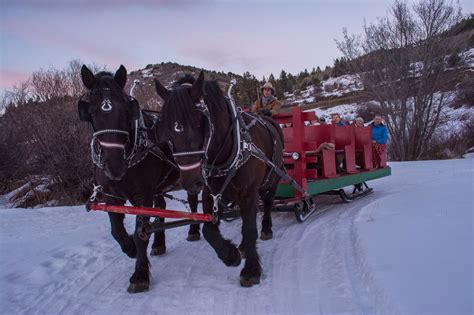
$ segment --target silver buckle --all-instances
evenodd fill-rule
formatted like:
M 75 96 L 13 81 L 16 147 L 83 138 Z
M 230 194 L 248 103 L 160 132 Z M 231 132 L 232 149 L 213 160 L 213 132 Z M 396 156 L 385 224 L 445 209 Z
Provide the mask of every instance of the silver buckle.
M 252 147 L 252 143 L 249 143 L 245 141 L 242 141 L 242 149 L 246 151 L 251 151 Z

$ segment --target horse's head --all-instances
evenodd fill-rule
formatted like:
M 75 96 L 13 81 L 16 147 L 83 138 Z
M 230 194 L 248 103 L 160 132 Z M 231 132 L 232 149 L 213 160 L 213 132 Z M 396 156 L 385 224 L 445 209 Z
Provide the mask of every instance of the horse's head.
M 127 168 L 126 151 L 132 135 L 129 132 L 131 124 L 134 120 L 138 119 L 140 109 L 137 101 L 129 96 L 124 92 L 124 88 L 127 78 L 127 73 L 125 68 L 122 64 L 115 74 L 107 72 L 100 72 L 94 75 L 84 64 L 81 70 L 82 81 L 88 91 L 81 98 L 78 103 L 79 116 L 82 121 L 86 121 L 92 124 L 94 131 L 91 147 L 94 161 L 99 167 L 103 167 L 105 173 L 108 178 L 112 180 L 120 180 L 125 175 Z
M 155 85 L 158 95 L 164 100 L 164 104 L 162 108 L 162 133 L 173 143 L 173 153 L 180 170 L 180 178 L 181 184 L 186 191 L 193 193 L 198 193 L 202 188 L 203 184 L 202 169 L 202 165 L 209 142 L 209 113 L 200 103 L 203 96 L 204 82 L 204 75 L 202 71 L 196 81 L 192 76 L 188 75 L 177 81 L 171 90 L 167 89 L 155 78 Z

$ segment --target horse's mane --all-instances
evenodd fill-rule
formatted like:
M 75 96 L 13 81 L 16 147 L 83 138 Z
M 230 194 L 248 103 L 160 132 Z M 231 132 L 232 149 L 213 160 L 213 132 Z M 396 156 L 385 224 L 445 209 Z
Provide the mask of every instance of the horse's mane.
M 194 125 L 196 121 L 196 105 L 193 101 L 188 91 L 189 87 L 182 85 L 186 83 L 191 84 L 195 83 L 195 78 L 189 74 L 185 74 L 172 85 L 171 93 L 162 110 L 163 119 L 167 129 L 174 127 L 174 123 L 178 121 L 186 125 Z M 207 105 L 211 114 L 210 116 L 219 114 L 226 109 L 222 104 L 224 100 L 224 96 L 216 81 L 208 81 L 206 80 L 204 84 L 204 101 Z
M 111 93 L 116 95 L 117 97 L 124 98 L 124 100 L 126 100 L 124 97 L 124 93 L 123 91 L 114 80 L 114 74 L 110 72 L 106 71 L 100 71 L 102 72 L 98 72 L 95 76 L 96 80 L 96 84 L 95 88 L 100 89 L 110 89 Z
M 95 75 L 98 89 L 99 88 L 104 88 L 117 89 L 117 85 L 114 80 L 114 75 L 110 72 L 105 71 L 101 71 Z

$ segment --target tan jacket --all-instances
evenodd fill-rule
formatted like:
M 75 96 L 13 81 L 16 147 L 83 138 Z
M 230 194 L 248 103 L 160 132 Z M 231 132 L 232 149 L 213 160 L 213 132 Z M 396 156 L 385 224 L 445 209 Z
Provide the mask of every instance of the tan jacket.
M 252 106 L 252 112 L 258 113 L 259 110 L 263 108 L 266 108 L 272 112 L 272 115 L 279 114 L 281 110 L 281 102 L 277 99 L 276 98 L 271 102 L 265 106 L 262 105 L 261 101 L 261 97 L 259 97 L 254 103 Z

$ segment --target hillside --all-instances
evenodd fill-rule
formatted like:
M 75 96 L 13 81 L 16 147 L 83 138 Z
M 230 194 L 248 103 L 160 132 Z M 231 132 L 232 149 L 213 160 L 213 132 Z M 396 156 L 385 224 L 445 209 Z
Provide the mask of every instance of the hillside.
M 153 64 L 149 64 L 146 68 L 130 72 L 125 90 L 128 91 L 136 78 L 141 82 L 134 92 L 141 105 L 148 108 L 157 110 L 161 107 L 162 100 L 156 95 L 153 78 L 159 79 L 164 86 L 170 87 L 171 85 L 176 79 L 185 74 L 193 74 L 196 78 L 200 71 L 204 70 L 206 79 L 211 80 L 216 80 L 223 90 L 227 90 L 230 80 L 235 77 L 239 82 L 242 80 L 242 76 L 232 73 L 226 73 L 203 69 L 200 69 L 192 66 L 180 65 L 176 63 L 168 62 L 167 63 Z

